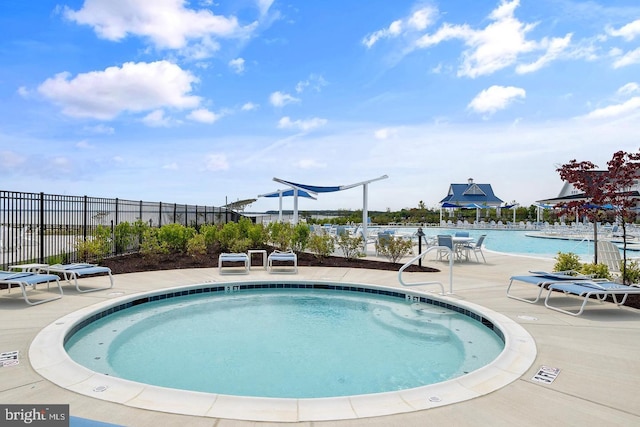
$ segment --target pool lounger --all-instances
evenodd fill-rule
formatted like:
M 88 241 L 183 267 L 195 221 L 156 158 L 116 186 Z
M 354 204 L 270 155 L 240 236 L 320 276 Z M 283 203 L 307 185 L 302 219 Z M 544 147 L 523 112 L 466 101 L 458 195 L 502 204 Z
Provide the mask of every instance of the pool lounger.
M 520 275 L 511 277 L 507 290 L 507 297 L 532 304 L 538 302 L 541 298 L 542 291 L 552 284 L 570 281 L 575 282 L 579 280 L 591 280 L 591 277 L 582 275 L 572 275 L 570 271 L 562 272 L 551 272 L 531 271 L 529 275 Z M 510 291 L 514 283 L 515 282 L 521 282 L 538 286 L 539 290 L 535 298 L 533 299 L 529 299 L 513 295 Z
M 12 286 L 19 286 L 25 302 L 30 305 L 36 305 L 59 299 L 63 296 L 63 292 L 59 282 L 59 278 L 57 275 L 33 273 L 34 272 L 19 272 L 21 273 L 0 271 L 0 285 L 6 285 L 10 294 Z M 55 281 L 60 294 L 47 299 L 34 301 L 30 300 L 27 294 L 27 286 L 31 286 L 36 290 L 36 285 L 46 283 L 48 289 L 51 282 Z
M 587 302 L 591 296 L 596 296 L 598 300 L 603 301 L 610 295 L 617 306 L 623 305 L 629 295 L 636 294 L 640 294 L 640 287 L 623 285 L 614 282 L 602 281 L 578 281 L 576 282 L 556 283 L 549 285 L 549 291 L 545 299 L 545 306 L 550 309 L 574 316 L 578 316 L 583 312 Z M 550 304 L 550 299 L 552 294 L 557 295 L 556 290 L 561 291 L 565 294 L 574 295 L 583 298 L 579 311 L 569 311 Z M 618 299 L 619 295 L 623 298 L 619 301 Z
M 247 253 L 220 253 L 218 261 L 218 271 L 220 275 L 227 274 L 249 274 L 250 264 L 250 259 Z M 235 270 L 223 270 L 223 262 L 244 262 L 244 270 L 233 269 Z
M 60 273 L 65 281 L 69 282 L 73 281 L 77 291 L 83 293 L 109 289 L 113 287 L 113 276 L 110 268 L 93 264 L 83 263 L 74 263 L 70 264 L 56 264 L 41 268 L 40 271 L 43 271 L 47 273 Z M 109 277 L 110 286 L 95 288 L 81 289 L 78 283 L 78 278 L 87 275 L 102 274 L 107 273 Z
M 271 274 L 275 273 L 274 268 L 273 262 L 275 261 L 292 263 L 291 268 L 286 270 L 279 269 L 281 268 L 286 266 L 276 266 L 278 269 L 277 273 L 282 273 L 295 274 L 298 272 L 297 259 L 297 255 L 292 251 L 280 251 L 276 250 L 268 255 L 267 270 Z

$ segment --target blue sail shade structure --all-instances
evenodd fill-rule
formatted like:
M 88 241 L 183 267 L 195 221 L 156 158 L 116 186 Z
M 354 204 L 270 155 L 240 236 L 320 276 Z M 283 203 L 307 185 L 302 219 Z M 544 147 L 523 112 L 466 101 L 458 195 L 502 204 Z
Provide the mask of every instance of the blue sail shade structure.
M 303 192 L 315 194 L 336 192 L 345 190 L 360 186 L 363 186 L 363 221 L 362 219 L 363 235 L 366 243 L 368 216 L 368 185 L 369 183 L 388 178 L 387 174 L 382 176 L 365 181 L 347 185 L 333 186 L 320 186 L 296 183 L 273 177 L 273 180 L 288 186 L 292 189 L 294 200 L 294 211 L 293 222 L 295 225 L 298 221 L 298 198 L 301 194 Z
M 282 212 L 283 214 L 282 203 L 283 197 L 291 197 L 296 195 L 296 189 L 291 189 L 289 190 L 278 190 L 274 192 L 261 195 L 258 195 L 258 197 L 274 198 L 277 197 L 279 198 L 279 216 L 278 221 L 281 222 L 282 220 Z M 307 192 L 302 190 L 297 190 L 297 196 L 308 198 L 315 200 L 318 199 Z

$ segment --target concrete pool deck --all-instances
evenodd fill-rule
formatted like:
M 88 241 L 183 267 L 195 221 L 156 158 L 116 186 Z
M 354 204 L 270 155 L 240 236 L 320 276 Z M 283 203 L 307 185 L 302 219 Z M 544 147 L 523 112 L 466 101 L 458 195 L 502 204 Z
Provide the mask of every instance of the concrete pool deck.
M 583 315 L 574 317 L 546 309 L 542 303 L 528 304 L 507 298 L 506 291 L 510 276 L 534 270 L 552 270 L 554 260 L 511 256 L 486 251 L 487 264 L 471 262 L 456 263 L 454 270 L 453 299 L 475 303 L 500 313 L 524 327 L 536 339 L 537 357 L 527 372 L 515 381 L 496 391 L 464 402 L 403 414 L 357 419 L 292 423 L 287 425 L 318 426 L 356 426 L 489 425 L 493 426 L 584 425 L 640 425 L 640 407 L 637 403 L 640 374 L 640 311 L 616 306 L 612 304 L 589 303 Z M 61 299 L 34 307 L 27 306 L 17 289 L 7 296 L 5 289 L 0 296 L 0 353 L 19 350 L 19 364 L 0 368 L 0 404 L 70 404 L 71 415 L 126 426 L 246 426 L 283 424 L 179 415 L 141 409 L 88 397 L 62 388 L 45 379 L 32 368 L 29 358 L 29 345 L 43 328 L 68 313 L 121 296 L 156 289 L 207 282 L 232 282 L 250 280 L 316 280 L 383 285 L 410 290 L 435 291 L 434 286 L 400 287 L 397 272 L 340 268 L 300 267 L 298 275 L 267 274 L 264 270 L 254 267 L 249 275 L 219 276 L 217 269 L 191 269 L 115 275 L 115 288 L 81 295 L 70 285 L 63 285 L 65 296 Z M 439 280 L 448 285 L 447 264 L 427 259 L 422 264 L 442 269 L 440 273 L 404 273 L 406 281 Z M 531 379 L 542 365 L 561 369 L 553 384 L 542 384 Z M 103 277 L 81 279 L 85 285 L 102 285 Z M 534 296 L 537 290 L 533 287 L 520 291 L 527 296 Z M 573 307 L 579 306 L 577 297 L 562 302 Z

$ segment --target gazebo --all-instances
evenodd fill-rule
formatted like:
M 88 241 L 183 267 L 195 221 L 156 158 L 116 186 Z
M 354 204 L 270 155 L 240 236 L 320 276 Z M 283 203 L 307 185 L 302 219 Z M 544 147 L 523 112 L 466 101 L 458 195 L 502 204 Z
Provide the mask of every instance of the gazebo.
M 440 201 L 441 206 L 440 213 L 440 219 L 442 222 L 442 208 L 457 208 L 476 209 L 476 221 L 478 221 L 480 209 L 501 208 L 503 201 L 494 194 L 491 184 L 480 184 L 474 183 L 473 178 L 469 178 L 466 184 L 450 184 L 449 190 L 447 196 Z

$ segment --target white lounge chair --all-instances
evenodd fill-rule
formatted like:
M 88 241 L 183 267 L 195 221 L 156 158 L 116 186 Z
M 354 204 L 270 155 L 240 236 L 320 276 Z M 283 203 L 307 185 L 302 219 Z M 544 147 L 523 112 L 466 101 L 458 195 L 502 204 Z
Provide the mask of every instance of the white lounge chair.
M 298 272 L 297 261 L 297 255 L 292 251 L 282 251 L 276 250 L 268 255 L 267 269 L 269 273 L 273 273 L 277 272 L 284 273 L 295 274 Z M 287 269 L 286 271 L 282 271 L 281 266 L 279 265 L 275 267 L 278 268 L 278 271 L 273 271 L 274 266 L 273 263 L 274 261 L 279 262 L 283 262 L 292 263 L 292 269 Z
M 83 263 L 72 263 L 70 264 L 58 264 L 42 267 L 39 271 L 48 273 L 57 273 L 61 274 L 64 280 L 68 282 L 73 281 L 77 291 L 82 293 L 98 291 L 112 288 L 114 283 L 112 273 L 110 268 L 93 264 Z M 78 278 L 84 276 L 100 274 L 106 274 L 109 276 L 109 286 L 95 288 L 81 289 L 78 283 Z
M 30 305 L 36 305 L 59 299 L 63 296 L 63 292 L 59 282 L 59 278 L 57 275 L 28 272 L 16 272 L 0 271 L 0 287 L 6 286 L 10 294 L 11 288 L 16 286 L 20 288 L 25 302 Z M 59 294 L 53 297 L 41 300 L 32 301 L 27 294 L 27 287 L 30 286 L 34 289 L 36 289 L 36 285 L 46 283 L 48 289 L 51 282 L 55 282 L 58 288 Z
M 609 241 L 603 240 L 598 240 L 597 244 L 598 258 L 598 263 L 607 265 L 609 272 L 616 276 L 620 276 L 621 272 L 620 268 L 622 259 L 620 254 L 620 250 L 617 245 Z
M 560 272 L 548 272 L 534 271 L 529 275 L 522 275 L 512 276 L 506 292 L 508 298 L 510 298 L 533 304 L 539 301 L 543 291 L 553 284 L 567 282 L 574 282 L 578 280 L 591 280 L 590 276 L 579 275 L 575 272 L 570 271 Z M 538 287 L 538 292 L 535 298 L 530 299 L 514 295 L 511 291 L 511 289 L 515 282 L 521 282 L 530 285 L 534 285 Z
M 479 262 L 478 253 L 480 253 L 483 259 L 484 263 L 486 263 L 486 260 L 482 251 L 482 246 L 486 235 L 481 235 L 475 243 L 471 242 L 463 245 L 462 249 L 466 252 L 466 258 L 469 259 L 469 252 L 473 252 L 476 258 L 477 262 Z
M 220 275 L 227 274 L 249 274 L 250 264 L 250 259 L 247 253 L 220 253 L 218 261 L 218 270 Z M 239 269 L 236 265 L 224 267 L 223 263 L 243 263 L 243 268 Z

